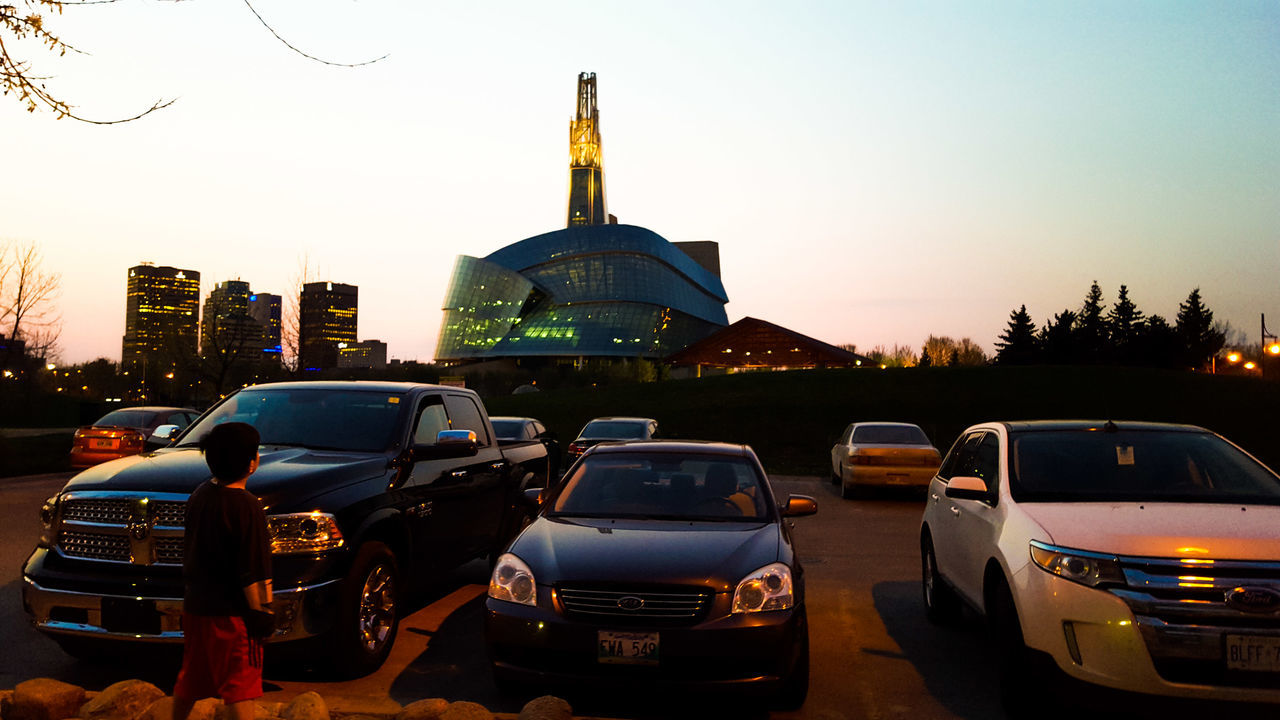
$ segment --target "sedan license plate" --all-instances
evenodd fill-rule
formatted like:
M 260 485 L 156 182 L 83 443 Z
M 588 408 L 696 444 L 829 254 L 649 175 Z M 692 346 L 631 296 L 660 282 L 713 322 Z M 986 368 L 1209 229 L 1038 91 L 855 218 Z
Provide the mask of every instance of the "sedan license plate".
M 1226 635 L 1226 657 L 1228 669 L 1259 672 L 1280 672 L 1280 637 L 1237 635 Z
M 598 662 L 613 664 L 658 664 L 659 633 L 598 631 Z
M 118 445 L 118 441 L 114 439 L 91 439 L 91 447 L 94 449 L 117 449 Z

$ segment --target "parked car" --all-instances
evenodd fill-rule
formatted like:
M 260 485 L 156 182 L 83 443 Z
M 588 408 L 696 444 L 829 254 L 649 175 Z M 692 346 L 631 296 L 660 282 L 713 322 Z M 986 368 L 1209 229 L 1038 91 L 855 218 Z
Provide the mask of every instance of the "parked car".
M 495 434 L 501 445 L 535 441 L 542 443 L 547 449 L 547 453 L 552 465 L 548 477 L 554 479 L 559 478 L 559 464 L 561 452 L 558 440 L 554 432 L 548 430 L 542 422 L 534 418 L 503 416 L 494 416 L 490 418 Z
M 655 438 L 659 424 L 654 419 L 637 417 L 600 417 L 592 420 L 585 425 L 575 440 L 571 442 L 567 449 L 567 465 L 580 458 L 587 449 L 602 441 L 621 440 L 643 440 Z
M 494 676 L 500 687 L 586 681 L 630 685 L 634 691 L 649 693 L 653 685 L 707 687 L 769 695 L 782 706 L 799 707 L 808 688 L 809 648 L 803 570 L 793 546 L 788 518 L 814 514 L 817 504 L 809 496 L 791 495 L 779 505 L 759 461 L 748 446 L 713 443 L 658 441 L 596 445 L 543 500 L 540 516 L 516 538 L 494 567 L 486 601 L 485 634 Z
M 941 463 L 941 455 L 920 427 L 914 424 L 895 422 L 857 422 L 849 425 L 831 450 L 832 481 L 841 485 L 841 497 L 848 498 L 855 497 L 860 489 L 875 486 L 898 486 L 927 487 Z
M 955 619 L 962 602 L 986 616 L 1000 653 L 1005 703 L 1017 712 L 1059 703 L 1070 694 L 1045 693 L 1062 673 L 1083 682 L 1139 693 L 1216 700 L 1280 702 L 1280 476 L 1219 435 L 1195 426 L 1126 422 L 1037 422 L 980 423 L 962 432 L 930 486 L 920 533 L 923 599 L 929 620 L 945 623 Z
M 91 468 L 73 477 L 42 509 L 42 536 L 23 567 L 22 604 L 37 628 L 74 655 L 101 653 L 110 642 L 178 643 L 182 641 L 184 518 L 187 496 L 211 475 L 197 444 L 213 426 L 226 421 L 249 422 L 261 433 L 260 464 L 246 485 L 264 504 L 272 544 L 275 632 L 269 639 L 273 653 L 291 648 L 352 675 L 378 667 L 390 651 L 409 591 L 473 558 L 495 557 L 529 518 L 522 491 L 545 486 L 549 466 L 545 448 L 537 441 L 499 446 L 479 397 L 471 390 L 434 385 L 382 382 L 294 382 L 257 385 L 239 390 L 208 411 L 168 447 Z
M 171 436 L 155 437 L 156 430 L 162 426 L 171 425 L 184 429 L 201 414 L 191 408 L 150 406 L 114 409 L 90 425 L 77 429 L 74 435 L 70 456 L 70 465 L 74 468 L 86 468 L 106 461 L 141 453 L 150 446 L 158 447 L 168 443 Z

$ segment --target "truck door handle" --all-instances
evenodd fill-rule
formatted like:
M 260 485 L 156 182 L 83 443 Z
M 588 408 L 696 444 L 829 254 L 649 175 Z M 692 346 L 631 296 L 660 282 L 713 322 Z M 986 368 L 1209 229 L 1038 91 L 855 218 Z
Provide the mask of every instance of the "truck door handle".
M 961 513 L 961 512 L 957 507 L 951 506 L 950 511 L 954 516 L 959 517 Z
M 469 474 L 467 470 L 459 470 L 450 472 L 450 476 L 454 478 L 465 478 Z
M 491 464 L 490 468 L 494 470 L 500 470 L 506 466 L 506 461 L 499 461 Z

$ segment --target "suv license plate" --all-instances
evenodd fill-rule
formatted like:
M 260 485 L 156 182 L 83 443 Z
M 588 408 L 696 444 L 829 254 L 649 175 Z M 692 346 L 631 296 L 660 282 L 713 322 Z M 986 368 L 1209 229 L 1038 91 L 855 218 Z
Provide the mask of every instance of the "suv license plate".
M 1259 672 L 1280 672 L 1280 637 L 1266 636 L 1227 635 L 1225 652 L 1228 669 Z
M 598 662 L 613 664 L 658 664 L 659 633 L 598 631 Z

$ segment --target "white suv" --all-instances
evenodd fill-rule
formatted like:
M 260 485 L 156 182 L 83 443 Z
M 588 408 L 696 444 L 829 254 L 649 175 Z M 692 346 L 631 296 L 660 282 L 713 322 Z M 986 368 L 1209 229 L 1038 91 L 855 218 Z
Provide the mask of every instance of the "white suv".
M 920 535 L 923 595 L 929 619 L 940 624 L 956 618 L 962 601 L 987 617 L 1001 656 L 1006 703 L 1019 704 L 1019 693 L 1035 693 L 1038 669 L 1117 689 L 1177 697 L 1280 703 L 1280 477 L 1226 439 L 1199 427 L 1129 422 L 1040 421 L 979 424 L 962 432 L 929 487 Z

